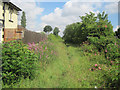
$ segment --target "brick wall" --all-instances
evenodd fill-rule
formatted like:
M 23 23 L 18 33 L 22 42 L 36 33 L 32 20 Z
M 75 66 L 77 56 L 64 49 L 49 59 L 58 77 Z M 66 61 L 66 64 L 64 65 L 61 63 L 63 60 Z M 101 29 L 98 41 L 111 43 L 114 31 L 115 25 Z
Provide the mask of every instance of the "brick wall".
M 22 39 L 22 30 L 20 29 L 10 29 L 6 28 L 8 29 L 4 29 L 4 41 L 6 42 L 19 39 Z

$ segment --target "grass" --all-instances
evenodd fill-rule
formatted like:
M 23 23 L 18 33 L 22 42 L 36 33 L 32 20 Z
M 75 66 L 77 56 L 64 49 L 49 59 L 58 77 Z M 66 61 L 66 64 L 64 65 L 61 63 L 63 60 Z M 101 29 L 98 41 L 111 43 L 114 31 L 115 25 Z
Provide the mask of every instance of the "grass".
M 93 66 L 93 61 L 90 61 L 90 56 L 88 55 L 85 56 L 83 51 L 79 50 L 82 48 L 78 47 L 74 47 L 72 46 L 66 47 L 66 46 L 63 42 L 63 41 L 60 37 L 56 37 L 52 35 L 51 35 L 49 39 L 53 44 L 57 54 L 56 55 L 56 59 L 54 60 L 43 69 L 41 65 L 41 62 L 36 63 L 37 67 L 38 67 L 35 74 L 36 76 L 36 78 L 32 80 L 27 79 L 23 79 L 19 82 L 13 85 L 13 88 L 94 88 L 95 86 L 100 87 L 103 85 L 104 85 L 104 79 L 100 77 L 103 75 L 101 70 L 92 71 L 88 70 L 92 67 L 90 65 L 92 64 Z M 6 87 L 8 86 L 4 86 L 2 87 Z M 96 63 L 95 61 L 94 63 Z

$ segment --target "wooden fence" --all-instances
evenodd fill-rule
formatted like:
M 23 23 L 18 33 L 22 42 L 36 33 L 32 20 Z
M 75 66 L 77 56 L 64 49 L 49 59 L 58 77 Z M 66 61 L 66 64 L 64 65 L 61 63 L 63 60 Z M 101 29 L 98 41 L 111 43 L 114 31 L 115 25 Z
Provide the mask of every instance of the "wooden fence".
M 37 43 L 43 40 L 43 39 L 47 39 L 47 36 L 44 34 L 39 33 L 27 30 L 25 30 L 24 33 L 24 39 L 23 37 L 22 41 L 27 44 L 29 43 L 33 43 L 31 42 Z

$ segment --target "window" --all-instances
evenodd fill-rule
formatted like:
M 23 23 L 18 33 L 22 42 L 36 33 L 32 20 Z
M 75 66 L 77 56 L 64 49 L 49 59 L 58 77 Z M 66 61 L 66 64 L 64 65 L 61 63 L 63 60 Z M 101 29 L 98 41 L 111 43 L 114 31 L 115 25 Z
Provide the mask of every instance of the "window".
M 12 11 L 10 9 L 9 14 L 9 20 L 12 20 Z
M 9 21 L 13 22 L 12 19 L 12 15 L 13 11 L 10 7 L 9 10 Z

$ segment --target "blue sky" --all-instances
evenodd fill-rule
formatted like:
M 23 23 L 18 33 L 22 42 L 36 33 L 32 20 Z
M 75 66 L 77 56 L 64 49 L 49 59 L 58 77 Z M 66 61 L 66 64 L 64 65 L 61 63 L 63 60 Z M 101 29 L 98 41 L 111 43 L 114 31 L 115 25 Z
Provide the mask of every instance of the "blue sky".
M 36 18 L 40 18 L 42 16 L 47 15 L 52 12 L 54 12 L 54 9 L 57 7 L 61 8 L 61 10 L 66 2 L 36 2 L 36 5 L 41 8 L 44 8 L 44 10 L 41 15 Z M 109 14 L 108 16 L 109 22 L 110 20 L 112 24 L 115 28 L 118 24 L 118 13 L 117 12 L 115 13 Z M 105 6 L 112 3 L 113 2 L 108 2 L 104 3 L 103 1 L 102 6 L 103 7 L 97 8 L 95 9 L 101 11 L 99 12 L 106 11 L 104 8 L 104 6 Z M 36 20 L 39 22 L 41 22 L 41 20 L 39 19 Z M 95 3 L 99 3 L 101 2 L 97 2 Z M 94 8 L 94 5 L 93 6 Z
M 38 15 L 37 18 L 40 18 L 42 16 L 47 15 L 52 12 L 53 12 L 56 7 L 63 8 L 63 4 L 64 6 L 65 2 L 36 2 L 36 5 L 41 8 L 44 8 L 44 10 L 41 15 Z M 39 22 L 41 22 L 41 20 L 39 19 L 36 20 Z
M 27 22 L 27 28 L 30 30 L 34 31 L 39 32 L 43 31 L 43 29 L 45 26 L 46 25 L 51 25 L 54 29 L 54 27 L 58 27 L 60 30 L 60 36 L 64 35 L 62 33 L 64 30 L 66 25 L 77 22 L 81 21 L 79 17 L 85 15 L 85 13 L 89 13 L 91 11 L 95 13 L 97 16 L 97 13 L 104 11 L 108 14 L 108 18 L 110 22 L 111 20 L 112 26 L 113 24 L 114 31 L 117 30 L 118 26 L 118 3 L 116 2 L 108 2 L 109 1 L 107 0 L 102 0 L 103 1 L 107 1 L 107 2 L 100 2 L 101 0 L 96 0 L 99 1 L 99 2 L 81 2 L 78 0 L 68 0 L 65 2 L 37 2 L 33 0 L 30 2 L 25 2 L 25 0 L 15 0 L 16 5 L 17 5 L 21 8 L 26 12 Z

